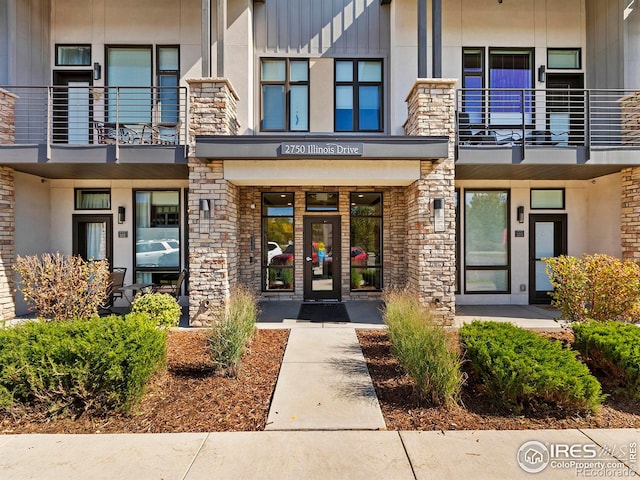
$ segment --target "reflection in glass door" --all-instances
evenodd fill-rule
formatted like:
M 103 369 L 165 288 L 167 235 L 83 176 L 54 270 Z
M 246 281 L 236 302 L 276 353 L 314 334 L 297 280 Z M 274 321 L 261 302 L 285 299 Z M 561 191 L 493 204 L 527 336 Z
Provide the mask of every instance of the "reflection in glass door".
M 545 269 L 546 265 L 543 259 L 559 256 L 567 253 L 567 215 L 530 215 L 530 237 L 529 296 L 530 304 L 548 304 L 551 300 L 550 293 L 553 289 Z
M 341 300 L 340 263 L 340 217 L 316 217 L 306 216 L 304 222 L 304 297 L 309 300 L 332 299 Z
M 73 240 L 72 251 L 73 255 L 78 255 L 87 260 L 93 259 L 98 260 L 107 259 L 112 267 L 112 215 L 73 215 L 72 219 L 73 225 Z

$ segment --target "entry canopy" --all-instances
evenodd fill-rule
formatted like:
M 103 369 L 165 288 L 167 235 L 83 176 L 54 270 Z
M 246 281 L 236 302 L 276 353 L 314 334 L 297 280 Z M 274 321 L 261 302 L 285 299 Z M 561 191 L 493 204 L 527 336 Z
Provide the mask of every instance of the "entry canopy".
M 417 136 L 344 136 L 328 135 L 282 136 L 262 135 L 258 136 L 196 136 L 196 156 L 200 158 L 221 159 L 274 160 L 323 158 L 328 159 L 374 159 L 397 160 L 418 159 L 433 160 L 448 157 L 448 137 L 442 136 L 421 137 Z

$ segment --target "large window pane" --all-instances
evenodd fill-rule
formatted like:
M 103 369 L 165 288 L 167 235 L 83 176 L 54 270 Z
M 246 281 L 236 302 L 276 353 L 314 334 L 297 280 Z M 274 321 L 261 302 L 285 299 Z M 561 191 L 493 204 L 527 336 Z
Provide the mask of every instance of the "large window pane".
M 295 85 L 290 87 L 290 131 L 308 131 L 308 86 L 304 85 L 299 86 Z
M 335 127 L 337 131 L 348 131 L 353 130 L 353 87 L 349 86 L 336 86 L 336 123 Z
M 465 261 L 467 266 L 503 266 L 508 264 L 508 194 L 504 191 L 465 191 Z
M 352 290 L 378 290 L 382 288 L 382 193 L 352 193 L 350 197 L 351 208 L 350 213 L 350 284 Z
M 266 130 L 283 130 L 285 126 L 285 112 L 284 108 L 285 104 L 285 95 L 284 86 L 278 85 L 263 85 L 263 121 L 262 128 Z
M 108 86 L 113 87 L 117 86 L 138 87 L 150 87 L 152 74 L 151 63 L 151 50 L 147 48 L 119 48 L 109 47 L 108 52 L 108 63 L 107 74 Z M 117 101 L 115 89 L 109 89 L 107 98 L 108 122 L 116 122 L 116 107 L 119 103 L 119 123 L 148 123 L 151 119 L 151 88 L 120 88 L 119 93 L 119 97 Z
M 467 292 L 508 292 L 508 271 L 504 269 L 496 270 L 477 270 L 467 269 L 465 281 Z
M 135 211 L 136 233 L 135 262 L 137 268 L 164 268 L 175 269 L 179 267 L 180 252 L 179 221 L 180 217 L 179 202 L 179 191 L 174 190 L 170 191 L 135 191 Z
M 262 199 L 262 257 L 263 287 L 264 291 L 281 290 L 294 290 L 294 266 L 295 262 L 294 247 L 294 222 L 293 213 L 294 209 L 293 202 L 294 197 L 293 193 L 264 193 Z
M 489 52 L 489 86 L 492 90 L 490 96 L 490 105 L 491 123 L 509 125 L 522 123 L 524 114 L 524 122 L 532 123 L 533 98 L 530 92 L 511 91 L 499 89 L 531 89 L 533 85 L 532 54 L 530 50 L 499 50 Z
M 380 126 L 380 93 L 381 87 L 377 86 L 359 86 L 359 124 L 360 130 L 379 130 Z

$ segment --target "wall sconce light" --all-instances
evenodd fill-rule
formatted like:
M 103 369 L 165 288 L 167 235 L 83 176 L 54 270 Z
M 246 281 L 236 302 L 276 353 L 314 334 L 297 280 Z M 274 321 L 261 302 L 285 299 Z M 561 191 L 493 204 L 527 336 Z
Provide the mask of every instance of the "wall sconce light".
M 101 65 L 97 62 L 96 61 L 93 65 L 93 76 L 94 80 L 99 80 L 101 77 Z
M 210 216 L 210 200 L 208 199 L 200 199 L 199 204 L 199 208 L 202 213 L 203 211 L 204 218 L 209 220 Z
M 126 218 L 126 210 L 124 206 L 119 206 L 118 209 L 118 223 L 121 224 L 125 222 Z
M 441 232 L 445 230 L 444 198 L 435 198 L 433 201 L 434 225 L 434 231 Z
M 518 223 L 524 223 L 524 206 L 518 206 L 517 209 L 517 219 Z
M 546 70 L 545 65 L 540 65 L 538 69 L 538 82 L 543 83 L 546 81 Z

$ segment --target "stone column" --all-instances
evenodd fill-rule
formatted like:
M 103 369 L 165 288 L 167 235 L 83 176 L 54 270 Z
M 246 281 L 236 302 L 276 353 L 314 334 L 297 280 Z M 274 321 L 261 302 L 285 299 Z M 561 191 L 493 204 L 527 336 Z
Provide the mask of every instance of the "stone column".
M 622 185 L 621 198 L 622 205 L 621 216 L 621 234 L 622 256 L 622 260 L 632 260 L 640 264 L 640 167 L 624 168 L 621 173 L 621 181 Z
M 211 161 L 195 157 L 195 135 L 235 135 L 238 131 L 236 108 L 238 97 L 228 80 L 216 78 L 187 80 L 190 88 L 189 101 L 190 114 L 189 135 L 190 153 L 188 158 L 189 174 L 188 222 L 189 226 L 189 315 L 191 326 L 202 326 L 211 324 L 218 314 L 225 311 L 231 289 L 238 282 L 238 240 L 239 236 L 238 215 L 239 194 L 238 187 L 228 182 L 224 177 L 223 159 Z
M 417 292 L 422 303 L 430 306 L 448 322 L 452 321 L 455 314 L 455 254 L 456 238 L 454 194 L 455 190 L 454 165 L 454 145 L 455 137 L 454 126 L 455 94 L 454 87 L 457 81 L 453 79 L 418 79 L 407 98 L 408 118 L 404 126 L 406 135 L 427 136 L 448 136 L 448 157 L 437 159 L 425 159 L 420 162 L 420 178 L 408 187 L 406 192 L 407 224 L 406 255 L 408 259 L 407 278 L 407 287 Z M 444 231 L 436 231 L 434 220 L 434 199 L 442 199 L 444 210 Z
M 14 274 L 15 256 L 14 246 L 15 242 L 15 201 L 14 170 L 7 167 L 0 167 L 0 319 L 7 320 L 15 317 L 15 300 L 14 296 L 15 290 Z M 15 144 L 15 117 L 14 113 L 16 96 L 0 88 L 0 144 Z
M 640 145 L 640 92 L 635 92 L 620 99 L 621 117 L 621 121 L 622 127 L 621 136 L 622 143 L 627 146 L 635 146 Z

